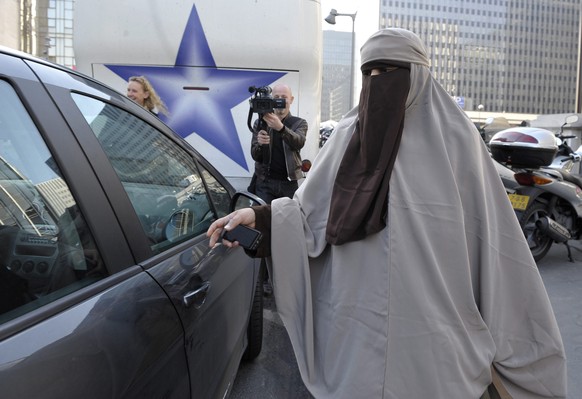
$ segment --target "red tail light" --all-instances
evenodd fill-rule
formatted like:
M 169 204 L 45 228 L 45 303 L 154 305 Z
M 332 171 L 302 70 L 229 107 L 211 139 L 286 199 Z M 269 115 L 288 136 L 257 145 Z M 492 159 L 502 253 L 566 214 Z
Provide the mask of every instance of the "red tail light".
M 516 173 L 514 176 L 516 180 L 519 184 L 524 186 L 543 185 L 551 183 L 552 179 L 547 178 L 533 174 L 524 172 Z

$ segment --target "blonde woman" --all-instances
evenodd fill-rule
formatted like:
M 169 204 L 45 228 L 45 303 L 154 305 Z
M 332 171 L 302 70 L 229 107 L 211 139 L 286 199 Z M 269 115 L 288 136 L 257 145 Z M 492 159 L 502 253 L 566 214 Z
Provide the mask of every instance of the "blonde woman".
M 133 76 L 128 79 L 127 96 L 131 99 L 150 111 L 155 114 L 161 113 L 168 116 L 168 111 L 166 106 L 154 89 L 150 82 L 143 76 Z

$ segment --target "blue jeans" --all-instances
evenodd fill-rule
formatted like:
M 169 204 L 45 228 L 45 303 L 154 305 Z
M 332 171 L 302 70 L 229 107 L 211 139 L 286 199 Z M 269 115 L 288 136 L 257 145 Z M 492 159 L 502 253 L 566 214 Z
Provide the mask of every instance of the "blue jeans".
M 278 198 L 287 197 L 292 198 L 298 187 L 297 181 L 281 180 L 266 178 L 264 181 L 259 178 L 256 183 L 256 195 L 262 199 L 269 205 L 274 199 Z

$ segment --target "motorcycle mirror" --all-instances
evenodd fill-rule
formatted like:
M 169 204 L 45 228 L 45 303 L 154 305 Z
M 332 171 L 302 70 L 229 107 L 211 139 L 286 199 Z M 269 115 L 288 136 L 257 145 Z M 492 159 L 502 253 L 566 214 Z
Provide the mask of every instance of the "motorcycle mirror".
M 566 124 L 572 124 L 578 121 L 579 120 L 578 115 L 571 115 L 567 117 L 565 121 Z

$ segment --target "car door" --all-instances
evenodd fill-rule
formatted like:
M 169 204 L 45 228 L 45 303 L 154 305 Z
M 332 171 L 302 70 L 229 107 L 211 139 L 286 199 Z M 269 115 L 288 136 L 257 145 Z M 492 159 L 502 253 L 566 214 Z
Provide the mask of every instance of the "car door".
M 136 262 L 123 230 L 83 150 L 73 134 L 74 125 L 68 125 L 41 83 L 19 55 L 0 53 L 0 382 L 2 398 L 135 398 L 152 397 L 183 398 L 190 394 L 182 325 L 174 306 L 157 282 Z M 67 73 L 45 65 L 45 74 L 63 76 Z
M 48 88 L 70 124 L 80 125 L 82 119 L 87 129 L 75 129 L 78 140 L 91 149 L 89 157 L 114 208 L 136 257 L 144 269 L 159 283 L 171 300 L 180 316 L 185 332 L 184 346 L 189 365 L 192 394 L 196 397 L 222 397 L 232 382 L 246 345 L 246 334 L 259 266 L 259 262 L 249 258 L 241 249 L 209 248 L 205 233 L 212 221 L 228 212 L 232 189 L 207 163 L 203 168 L 197 159 L 198 155 L 154 116 L 144 114 L 143 110 L 127 99 L 95 93 L 95 85 L 83 91 L 80 87 L 68 92 L 54 86 Z

